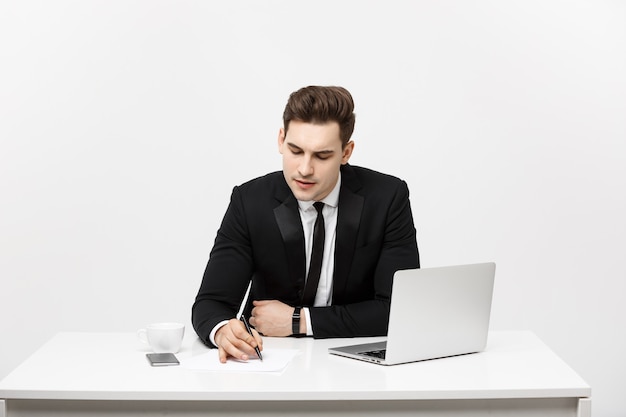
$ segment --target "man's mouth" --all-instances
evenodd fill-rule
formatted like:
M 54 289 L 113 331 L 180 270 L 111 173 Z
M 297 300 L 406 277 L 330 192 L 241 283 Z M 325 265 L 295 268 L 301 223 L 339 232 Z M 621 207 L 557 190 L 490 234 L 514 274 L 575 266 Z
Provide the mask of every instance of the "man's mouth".
M 298 179 L 293 180 L 295 181 L 300 188 L 304 189 L 308 189 L 314 186 L 315 184 L 315 182 L 304 180 Z

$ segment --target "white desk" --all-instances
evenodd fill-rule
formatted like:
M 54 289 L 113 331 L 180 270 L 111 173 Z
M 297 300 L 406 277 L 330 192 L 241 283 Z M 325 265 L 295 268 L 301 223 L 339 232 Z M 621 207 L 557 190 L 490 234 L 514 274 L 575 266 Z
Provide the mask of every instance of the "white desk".
M 436 360 L 386 367 L 327 354 L 327 347 L 372 340 L 376 338 L 315 340 L 308 338 L 265 338 L 265 348 L 296 348 L 301 351 L 281 374 L 204 372 L 177 367 L 150 367 L 145 357 L 146 350 L 137 342 L 135 333 L 60 333 L 0 382 L 0 417 L 85 415 L 94 416 L 113 415 L 120 416 L 155 415 L 206 416 L 210 415 L 247 416 L 251 415 L 276 416 L 346 415 L 351 416 L 397 415 L 408 416 L 482 416 L 488 414 L 496 416 L 590 417 L 591 389 L 575 372 L 530 332 L 491 332 L 486 352 Z M 181 359 L 203 353 L 207 350 L 194 335 L 188 335 L 178 355 Z

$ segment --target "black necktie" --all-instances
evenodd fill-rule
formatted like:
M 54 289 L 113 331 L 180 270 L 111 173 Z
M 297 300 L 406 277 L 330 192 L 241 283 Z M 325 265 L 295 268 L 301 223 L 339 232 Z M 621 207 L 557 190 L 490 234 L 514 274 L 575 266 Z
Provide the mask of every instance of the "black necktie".
M 308 274 L 302 301 L 302 306 L 313 306 L 317 289 L 319 283 L 324 247 L 325 231 L 324 218 L 322 214 L 324 203 L 320 202 L 317 202 L 313 204 L 317 211 L 317 217 L 314 225 L 312 250 Z

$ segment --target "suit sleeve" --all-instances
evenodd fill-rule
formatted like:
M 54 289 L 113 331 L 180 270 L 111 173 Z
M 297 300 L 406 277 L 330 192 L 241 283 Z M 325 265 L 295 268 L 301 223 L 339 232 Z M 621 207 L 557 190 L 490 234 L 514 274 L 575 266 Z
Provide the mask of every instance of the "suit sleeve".
M 220 322 L 235 317 L 246 291 L 252 272 L 252 252 L 240 192 L 236 186 L 231 194 L 231 200 L 217 235 L 202 281 L 200 288 L 192 308 L 192 324 L 200 338 L 206 343 L 210 344 L 209 335 L 213 328 Z
M 381 227 L 382 231 L 378 238 L 378 242 L 371 242 L 362 250 L 363 254 L 356 251 L 349 280 L 356 283 L 350 291 L 346 291 L 347 298 L 343 300 L 333 300 L 333 305 L 328 307 L 315 307 L 310 310 L 314 338 L 372 336 L 387 335 L 393 275 L 397 270 L 419 268 L 419 257 L 416 238 L 416 233 L 410 205 L 408 188 L 405 182 L 398 180 L 396 190 L 387 202 L 387 210 Z M 361 228 L 376 227 L 375 222 L 365 218 L 361 221 Z M 381 206 L 374 211 L 385 210 Z

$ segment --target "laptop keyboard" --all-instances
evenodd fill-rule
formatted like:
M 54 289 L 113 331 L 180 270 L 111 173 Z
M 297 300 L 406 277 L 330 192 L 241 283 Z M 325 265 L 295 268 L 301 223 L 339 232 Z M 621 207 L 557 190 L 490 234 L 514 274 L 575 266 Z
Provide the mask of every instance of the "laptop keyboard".
M 386 349 L 378 349 L 380 350 L 375 350 L 371 351 L 361 352 L 361 354 L 368 356 L 374 357 L 376 358 L 385 359 Z

